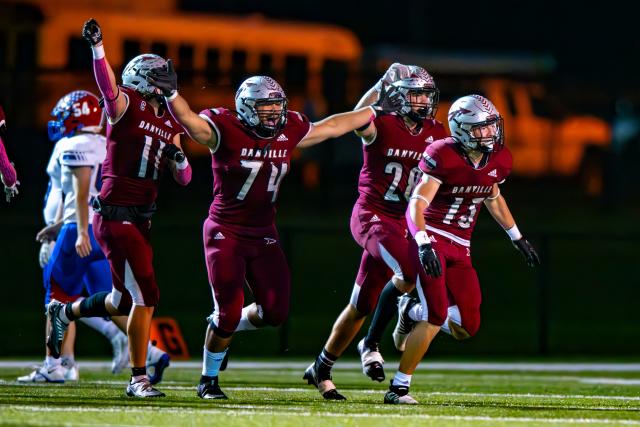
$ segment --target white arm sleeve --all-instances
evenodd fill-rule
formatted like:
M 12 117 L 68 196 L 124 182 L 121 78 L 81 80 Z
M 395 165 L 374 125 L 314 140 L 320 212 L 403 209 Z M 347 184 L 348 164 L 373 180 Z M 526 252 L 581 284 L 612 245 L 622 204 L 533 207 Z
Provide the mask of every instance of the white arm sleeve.
M 52 179 L 49 183 L 49 187 L 45 196 L 45 202 L 43 212 L 44 219 L 46 224 L 51 224 L 55 221 L 55 217 L 59 206 L 62 201 L 62 190 L 58 182 Z

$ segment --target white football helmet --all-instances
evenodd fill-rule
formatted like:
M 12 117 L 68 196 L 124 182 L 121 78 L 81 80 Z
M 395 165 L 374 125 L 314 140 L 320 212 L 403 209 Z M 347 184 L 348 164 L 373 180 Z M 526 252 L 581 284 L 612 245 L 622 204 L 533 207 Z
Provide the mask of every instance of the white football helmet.
M 467 150 L 475 150 L 483 152 L 487 152 L 498 151 L 504 144 L 504 132 L 503 119 L 494 105 L 487 99 L 479 95 L 469 95 L 457 99 L 451 106 L 448 113 L 448 120 L 451 136 Z M 494 127 L 492 136 L 475 136 L 473 130 L 486 127 Z
M 158 94 L 158 89 L 149 83 L 145 78 L 146 74 L 152 69 L 157 68 L 166 67 L 167 61 L 159 56 L 154 54 L 147 53 L 135 57 L 127 64 L 122 74 L 123 85 L 133 89 L 144 95 L 154 95 Z
M 424 68 L 417 66 L 409 66 L 410 73 L 408 77 L 397 80 L 392 84 L 405 96 L 404 104 L 399 113 L 405 115 L 416 122 L 420 122 L 425 119 L 433 119 L 436 115 L 439 99 L 439 91 L 436 86 L 433 78 Z M 425 103 L 413 102 L 410 99 L 411 95 L 424 95 L 428 96 L 429 101 Z
M 287 111 L 287 99 L 281 86 L 272 78 L 265 76 L 253 76 L 242 82 L 235 95 L 235 101 L 236 111 L 244 123 L 261 137 L 270 138 L 276 136 L 286 123 Z M 282 110 L 274 118 L 272 112 L 257 112 L 256 105 L 272 103 L 282 103 Z M 271 118 L 265 122 L 262 118 Z

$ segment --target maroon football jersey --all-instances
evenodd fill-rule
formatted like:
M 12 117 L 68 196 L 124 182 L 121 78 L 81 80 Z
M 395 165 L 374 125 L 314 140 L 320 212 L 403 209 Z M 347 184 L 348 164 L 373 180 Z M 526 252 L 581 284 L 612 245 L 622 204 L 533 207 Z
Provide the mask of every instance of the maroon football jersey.
M 153 107 L 147 103 L 141 95 L 134 90 L 121 86 L 120 90 L 128 96 L 129 101 L 126 113 L 114 124 L 107 123 L 107 154 L 103 166 L 100 198 L 111 204 L 122 206 L 149 205 L 156 200 L 158 189 L 158 180 L 167 162 L 162 156 L 162 151 L 167 144 L 172 144 L 175 135 L 183 132 L 182 128 L 166 109 L 161 117 L 156 116 Z
M 449 136 L 440 122 L 430 119 L 424 120 L 422 127 L 419 132 L 415 135 L 408 131 L 401 116 L 393 114 L 378 116 L 374 121 L 377 131 L 376 139 L 370 144 L 363 144 L 363 166 L 360 173 L 358 186 L 360 195 L 358 202 L 372 209 L 395 218 L 403 218 L 413 189 L 419 181 L 422 174 L 417 166 L 427 145 L 436 140 Z
M 203 110 L 199 115 L 208 121 L 217 135 L 219 143 L 218 147 L 212 155 L 212 165 L 214 182 L 212 202 L 209 213 L 210 218 L 218 223 L 242 228 L 241 233 L 252 237 L 252 232 L 261 233 L 260 228 L 271 227 L 274 222 L 276 201 L 282 180 L 289 170 L 292 151 L 311 129 L 311 124 L 306 117 L 296 111 L 288 111 L 286 124 L 276 136 L 268 139 L 259 137 L 240 121 L 235 113 L 226 109 L 219 108 Z
M 429 206 L 424 213 L 427 230 L 446 237 L 465 246 L 470 246 L 470 240 L 482 202 L 490 195 L 494 184 L 503 182 L 510 173 L 512 166 L 512 155 L 506 147 L 496 152 L 488 154 L 477 168 L 472 165 L 459 145 L 451 138 L 447 138 L 435 142 L 427 147 L 421 160 L 419 166 L 423 172 L 441 182 L 437 193 Z

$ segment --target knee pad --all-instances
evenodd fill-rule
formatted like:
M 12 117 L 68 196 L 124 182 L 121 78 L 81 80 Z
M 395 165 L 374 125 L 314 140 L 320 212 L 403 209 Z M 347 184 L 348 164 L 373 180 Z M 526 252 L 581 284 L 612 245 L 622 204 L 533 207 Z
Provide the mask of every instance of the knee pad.
M 128 292 L 124 294 L 114 288 L 111 292 L 109 300 L 112 306 L 118 310 L 121 315 L 129 315 L 131 311 L 132 305 L 132 301 L 131 297 Z
M 450 319 L 447 322 L 450 331 L 452 336 L 457 340 L 462 340 L 470 338 L 473 335 L 471 335 L 460 325 L 454 322 Z
M 99 292 L 81 301 L 79 309 L 82 316 L 85 317 L 110 317 L 111 315 L 108 311 L 106 307 L 106 302 L 109 292 Z

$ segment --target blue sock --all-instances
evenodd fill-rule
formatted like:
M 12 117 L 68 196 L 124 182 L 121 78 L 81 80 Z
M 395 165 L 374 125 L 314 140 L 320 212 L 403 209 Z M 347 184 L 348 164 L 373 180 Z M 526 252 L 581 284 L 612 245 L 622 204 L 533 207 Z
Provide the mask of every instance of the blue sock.
M 204 347 L 203 356 L 203 364 L 202 375 L 209 377 L 214 377 L 218 376 L 219 369 L 226 353 L 227 349 L 221 352 L 215 353 L 208 351 L 206 347 Z

